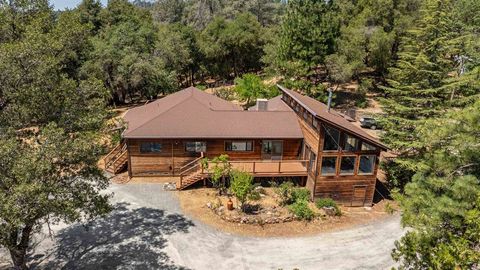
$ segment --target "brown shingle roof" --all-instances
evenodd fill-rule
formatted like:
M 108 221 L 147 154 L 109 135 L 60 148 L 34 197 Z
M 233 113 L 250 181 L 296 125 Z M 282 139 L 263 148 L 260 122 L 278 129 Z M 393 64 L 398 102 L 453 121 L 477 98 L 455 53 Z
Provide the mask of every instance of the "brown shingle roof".
M 241 107 L 195 88 L 190 87 L 149 104 L 135 108 L 127 112 L 124 118 L 128 124 L 128 128 L 123 132 L 123 137 L 128 138 L 304 138 L 295 114 L 287 111 L 282 112 L 278 111 L 244 111 Z
M 353 124 L 346 119 L 344 115 L 332 109 L 331 108 L 329 112 L 327 105 L 307 96 L 302 95 L 296 92 L 278 85 L 279 89 L 287 94 L 293 98 L 302 105 L 315 116 L 321 120 L 338 128 L 346 131 L 358 136 L 366 141 L 371 143 L 385 150 L 389 148 L 383 144 L 377 139 L 373 137 L 366 132 L 361 128 Z

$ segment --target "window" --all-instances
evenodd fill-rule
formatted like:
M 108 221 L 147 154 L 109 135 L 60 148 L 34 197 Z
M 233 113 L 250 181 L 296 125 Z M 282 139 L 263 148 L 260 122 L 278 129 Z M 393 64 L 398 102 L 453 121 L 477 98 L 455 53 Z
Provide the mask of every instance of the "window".
M 297 103 L 295 106 L 294 110 L 297 112 L 299 112 L 301 108 L 299 104 Z
M 324 143 L 323 150 L 326 151 L 335 151 L 339 149 L 339 142 L 340 132 L 336 129 L 327 126 L 323 126 L 324 136 Z
M 304 110 L 303 113 L 303 117 L 306 121 L 308 118 L 308 114 L 309 114 L 307 110 Z
M 358 151 L 358 144 L 359 142 L 357 138 L 350 136 L 346 134 L 345 135 L 343 150 L 349 152 L 353 152 Z
M 146 143 L 141 143 L 140 148 L 140 152 L 143 153 L 152 153 L 161 152 L 162 150 L 162 144 L 158 143 L 150 142 Z
M 376 157 L 377 156 L 371 155 L 364 155 L 360 156 L 359 168 L 358 169 L 358 174 L 373 174 L 375 165 Z
M 202 142 L 198 141 L 199 142 L 186 142 L 185 145 L 185 151 L 188 152 L 194 152 L 198 153 L 202 152 L 206 152 L 206 142 Z
M 341 158 L 340 173 L 342 175 L 353 175 L 355 166 L 356 158 L 355 156 L 345 156 Z
M 363 141 L 361 148 L 362 151 L 375 151 L 376 149 L 376 147 L 371 145 L 364 142 Z
M 225 142 L 225 151 L 253 151 L 253 142 L 251 141 L 229 141 Z
M 313 151 L 310 151 L 310 154 L 308 170 L 311 172 L 314 172 L 315 169 L 316 155 Z
M 323 157 L 322 159 L 322 163 L 321 174 L 324 175 L 335 175 L 336 173 L 336 167 L 337 157 Z
M 319 129 L 319 123 L 317 119 L 313 119 L 313 124 L 312 122 L 313 127 L 317 130 Z

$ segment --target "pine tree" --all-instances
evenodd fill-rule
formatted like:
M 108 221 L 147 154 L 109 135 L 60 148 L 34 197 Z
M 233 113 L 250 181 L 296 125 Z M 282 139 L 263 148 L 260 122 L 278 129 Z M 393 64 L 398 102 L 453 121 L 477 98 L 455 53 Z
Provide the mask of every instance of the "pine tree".
M 400 269 L 478 269 L 480 260 L 480 155 L 480 101 L 462 110 L 454 110 L 443 117 L 428 120 L 422 125 L 416 128 L 420 138 L 419 142 L 429 151 L 421 161 L 422 168 L 405 187 L 405 194 L 395 196 L 403 209 L 402 224 L 413 229 L 408 231 L 402 239 L 396 242 L 392 255 L 395 260 L 400 263 Z
M 440 115 L 451 106 L 450 100 L 451 92 L 448 81 L 455 70 L 456 63 L 452 58 L 451 50 L 454 26 L 453 19 L 450 13 L 454 5 L 451 0 L 426 0 L 421 11 L 421 16 L 414 29 L 410 30 L 402 40 L 397 65 L 389 70 L 388 86 L 382 87 L 385 92 L 386 96 L 382 101 L 385 116 L 383 120 L 386 131 L 382 139 L 399 155 L 396 159 L 385 164 L 391 184 L 402 187 L 408 181 L 419 168 L 418 160 L 424 152 L 415 128 L 427 119 Z

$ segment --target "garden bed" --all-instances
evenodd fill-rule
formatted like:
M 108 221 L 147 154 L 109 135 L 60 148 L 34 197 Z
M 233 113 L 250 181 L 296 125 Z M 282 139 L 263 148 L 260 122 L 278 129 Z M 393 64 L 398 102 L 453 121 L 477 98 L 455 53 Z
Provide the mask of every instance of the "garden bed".
M 227 203 L 229 199 L 227 196 L 218 196 L 217 190 L 210 188 L 201 188 L 176 192 L 183 210 L 186 215 L 218 229 L 226 232 L 249 236 L 266 237 L 273 237 L 277 236 L 284 237 L 310 235 L 326 232 L 344 229 L 375 221 L 379 219 L 386 218 L 390 216 L 385 210 L 385 206 L 386 202 L 382 202 L 371 208 L 355 207 L 340 207 L 342 214 L 341 216 L 328 216 L 322 209 L 318 209 L 313 202 L 309 202 L 309 206 L 315 214 L 315 217 L 311 221 L 300 220 L 292 215 L 287 206 L 281 206 L 279 205 L 273 188 L 264 188 L 265 194 L 257 201 L 249 202 L 253 205 L 261 205 L 252 213 L 244 213 L 239 210 L 239 205 L 233 197 L 232 199 L 235 209 L 231 211 L 227 209 Z M 219 214 L 219 210 L 224 213 Z

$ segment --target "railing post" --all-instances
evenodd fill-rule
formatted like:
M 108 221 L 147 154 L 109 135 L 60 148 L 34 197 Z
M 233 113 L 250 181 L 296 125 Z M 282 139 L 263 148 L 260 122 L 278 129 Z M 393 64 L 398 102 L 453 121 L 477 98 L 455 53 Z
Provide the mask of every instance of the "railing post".
M 256 163 L 257 162 L 253 161 L 252 173 L 254 174 L 255 172 Z
M 278 164 L 278 173 L 282 172 L 281 171 L 281 161 L 279 161 Z

